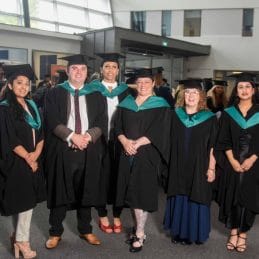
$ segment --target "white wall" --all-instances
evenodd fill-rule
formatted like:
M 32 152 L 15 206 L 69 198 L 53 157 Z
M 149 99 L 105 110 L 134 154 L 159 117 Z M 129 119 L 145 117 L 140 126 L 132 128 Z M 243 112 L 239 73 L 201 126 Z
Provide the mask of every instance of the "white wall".
M 177 10 L 200 9 L 214 9 L 223 8 L 221 9 L 228 8 L 248 8 L 259 7 L 259 0 L 159 0 L 161 1 L 153 0 L 146 0 L 142 1 L 136 0 L 111 0 L 113 12 L 126 11 L 141 11 L 145 10 L 149 11 L 154 10 Z
M 123 11 L 121 12 L 117 12 L 116 15 L 113 15 L 114 26 L 116 26 L 124 28 L 129 28 L 131 27 L 130 12 L 131 11 Z
M 160 11 L 150 11 L 146 12 L 146 32 L 149 33 L 159 35 L 161 35 L 161 25 L 162 21 L 161 16 L 162 18 L 162 12 Z
M 56 33 L 20 27 L 5 25 L 0 25 L 0 47 L 24 48 L 28 50 L 28 61 L 31 65 L 32 61 L 32 51 L 34 50 L 47 51 L 61 53 L 80 53 L 80 46 L 81 36 L 72 35 L 68 34 Z
M 168 9 L 173 9 L 172 14 L 171 37 L 177 39 L 207 45 L 211 45 L 211 53 L 209 57 L 191 57 L 186 60 L 185 64 L 186 72 L 185 76 L 190 77 L 214 77 L 214 70 L 244 70 L 259 71 L 259 58 L 257 57 L 259 42 L 259 1 L 238 0 L 218 1 L 211 0 L 209 1 L 200 1 L 196 0 L 195 4 L 191 1 L 184 0 L 180 1 L 167 1 L 163 0 L 158 2 L 150 1 L 148 6 L 144 6 L 140 1 L 137 7 L 133 5 L 138 1 L 131 1 L 122 1 L 124 6 L 117 6 L 118 13 L 120 9 L 135 10 L 147 10 L 147 13 L 151 13 L 151 9 L 163 10 L 166 5 Z M 183 37 L 184 19 L 184 9 L 199 9 L 203 9 L 201 13 L 202 18 L 201 33 L 200 37 Z M 254 26 L 253 37 L 242 37 L 242 16 L 243 12 L 242 7 L 247 8 L 254 8 Z M 159 32 L 158 25 L 161 26 L 161 18 L 157 17 L 157 27 L 153 23 L 154 21 L 147 20 L 148 33 L 155 33 Z M 176 7 L 181 2 L 181 9 Z M 186 4 L 187 2 L 191 3 L 187 8 Z M 225 5 L 229 8 L 223 9 Z M 205 5 L 209 2 L 209 6 Z M 223 4 L 224 1 L 228 3 Z M 113 0 L 115 3 L 117 0 Z

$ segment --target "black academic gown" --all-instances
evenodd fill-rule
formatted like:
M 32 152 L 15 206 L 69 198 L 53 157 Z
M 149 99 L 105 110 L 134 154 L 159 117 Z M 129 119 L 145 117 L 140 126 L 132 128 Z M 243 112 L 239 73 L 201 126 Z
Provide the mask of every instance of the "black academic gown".
M 83 182 L 83 190 L 80 200 L 75 198 L 74 188 L 72 185 L 72 179 L 70 179 L 69 166 L 69 157 L 65 157 L 69 148 L 68 143 L 55 135 L 54 130 L 57 126 L 61 124 L 66 126 L 70 110 L 70 93 L 62 87 L 57 86 L 50 91 L 46 100 L 46 115 L 45 113 L 47 134 L 46 141 L 46 151 L 45 162 L 47 181 L 47 202 L 48 208 L 51 208 L 63 205 L 71 205 L 76 204 L 80 206 L 103 206 L 105 202 L 100 194 L 100 189 L 105 188 L 104 178 L 101 169 L 102 160 L 104 153 L 104 134 L 94 143 L 90 143 L 85 151 L 85 160 L 86 158 L 85 172 Z M 107 131 L 107 118 L 105 112 L 105 104 L 103 98 L 99 92 L 94 92 L 89 94 L 85 95 L 86 100 L 89 129 L 95 127 L 99 127 L 105 135 Z
M 121 150 L 121 146 L 115 134 L 114 129 L 111 129 L 109 135 L 109 141 L 106 142 L 106 150 L 105 155 L 103 161 L 103 170 L 105 173 L 106 190 L 104 196 L 108 204 L 115 204 L 118 172 L 119 158 Z M 123 92 L 115 98 L 119 98 L 118 99 L 119 104 L 129 93 L 128 88 L 127 90 Z M 107 117 L 108 115 L 108 110 L 107 97 L 103 96 L 105 100 Z M 116 121 L 117 113 L 117 109 L 114 114 L 112 119 Z M 108 136 L 108 131 L 107 134 Z
M 232 149 L 234 157 L 240 162 L 240 136 L 244 134 L 249 134 L 250 138 L 248 152 L 245 157 L 248 157 L 255 153 L 259 158 L 259 116 L 256 124 L 244 130 L 225 110 L 221 115 L 220 124 L 221 124 L 215 152 L 217 161 L 217 187 L 218 187 L 216 200 L 220 206 L 219 219 L 226 224 L 226 220 L 230 215 L 231 209 L 237 205 L 245 208 L 256 214 L 259 214 L 259 163 L 258 158 L 256 161 L 250 170 L 242 174 L 242 181 L 240 178 L 240 173 L 235 172 L 229 162 L 224 151 Z M 247 122 L 254 115 L 259 112 L 259 105 L 254 105 L 248 112 L 246 118 L 244 118 Z M 238 113 L 243 117 L 237 106 L 236 107 Z
M 31 169 L 24 159 L 15 154 L 13 150 L 16 146 L 21 145 L 29 152 L 33 152 L 35 149 L 33 141 L 33 135 L 31 126 L 24 120 L 15 119 L 8 106 L 0 105 L 0 163 L 1 168 L 0 169 L 0 181 L 2 192 L 1 204 L 0 207 L 2 215 L 9 216 L 34 208 L 36 204 L 45 200 L 46 196 L 46 192 L 45 181 L 43 173 L 41 159 L 38 159 L 38 170 L 34 174 Z M 35 129 L 35 147 L 43 138 L 42 127 L 39 130 Z M 34 110 L 28 105 L 30 112 L 34 118 L 36 117 Z
M 169 176 L 167 193 L 168 197 L 179 195 L 187 195 L 191 201 L 207 205 L 209 205 L 212 199 L 212 184 L 207 182 L 207 172 L 209 164 L 210 150 L 214 147 L 217 130 L 217 121 L 216 116 L 212 116 L 200 123 L 194 126 L 188 127 L 181 121 L 174 110 L 172 114 L 171 145 L 171 154 L 169 168 Z M 192 121 L 192 117 L 190 117 L 190 121 Z
M 125 205 L 134 208 L 138 208 L 148 212 L 156 211 L 158 207 L 158 171 L 161 158 L 167 162 L 168 162 L 169 152 L 169 147 L 168 143 L 170 127 L 170 108 L 168 107 L 152 108 L 136 112 L 125 108 L 118 107 L 118 115 L 115 126 L 116 135 L 118 136 L 122 134 L 131 139 L 137 139 L 143 136 L 147 137 L 152 143 L 139 148 L 137 153 L 134 158 L 126 155 L 122 148 L 121 151 L 119 165 L 117 187 L 117 192 L 116 205 L 120 207 Z

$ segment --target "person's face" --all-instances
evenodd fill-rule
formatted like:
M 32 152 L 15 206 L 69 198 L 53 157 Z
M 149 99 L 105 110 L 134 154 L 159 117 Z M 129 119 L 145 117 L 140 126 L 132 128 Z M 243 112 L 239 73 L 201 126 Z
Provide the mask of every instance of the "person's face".
M 19 76 L 14 80 L 12 85 L 10 84 L 8 84 L 8 87 L 12 90 L 16 97 L 17 98 L 24 98 L 28 95 L 30 88 L 30 83 L 29 79 L 25 76 L 21 76 L 23 75 Z
M 216 85 L 214 89 L 214 92 L 217 94 L 222 94 L 224 91 L 224 87 L 220 85 Z
M 189 88 L 184 90 L 184 95 L 185 105 L 188 107 L 193 107 L 197 108 L 198 106 L 198 104 L 200 100 L 200 91 L 197 89 L 193 88 Z
M 83 85 L 87 77 L 87 66 L 83 64 L 73 64 L 75 65 L 70 65 L 67 70 L 68 79 L 74 87 Z
M 145 77 L 143 78 L 138 78 L 136 82 L 138 95 L 143 96 L 149 96 L 153 94 L 153 90 L 155 82 L 150 78 L 149 77 Z
M 116 62 L 108 61 L 106 63 L 105 61 L 101 69 L 101 72 L 103 76 L 104 81 L 113 82 L 117 81 L 116 80 L 116 78 L 119 72 L 119 68 L 117 63 Z
M 241 100 L 251 100 L 254 93 L 254 89 L 250 82 L 239 82 L 237 86 L 237 95 L 240 99 Z

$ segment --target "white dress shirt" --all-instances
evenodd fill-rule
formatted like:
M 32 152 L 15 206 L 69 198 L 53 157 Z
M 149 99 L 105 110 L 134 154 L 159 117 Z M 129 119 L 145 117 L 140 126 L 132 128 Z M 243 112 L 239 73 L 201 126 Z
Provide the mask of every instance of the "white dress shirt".
M 114 128 L 114 117 L 115 111 L 119 102 L 118 98 L 117 96 L 112 98 L 106 97 L 107 102 L 108 114 L 108 137 L 110 133 L 110 130 Z M 113 89 L 117 87 L 117 82 L 111 83 L 107 83 L 109 82 L 102 81 L 102 83 L 109 91 L 109 87 L 112 87 Z
M 85 95 L 81 95 L 83 96 L 79 96 L 79 108 L 81 123 L 81 134 L 83 134 L 88 130 L 89 126 L 87 113 L 87 109 Z M 71 93 L 70 95 L 70 99 L 71 107 L 68 119 L 67 126 L 67 127 L 73 131 L 68 137 L 67 140 L 69 142 L 75 130 L 75 114 L 74 97 Z M 74 87 L 69 83 L 72 88 L 76 90 L 76 88 Z M 83 86 L 78 89 L 78 90 L 82 89 L 84 85 Z

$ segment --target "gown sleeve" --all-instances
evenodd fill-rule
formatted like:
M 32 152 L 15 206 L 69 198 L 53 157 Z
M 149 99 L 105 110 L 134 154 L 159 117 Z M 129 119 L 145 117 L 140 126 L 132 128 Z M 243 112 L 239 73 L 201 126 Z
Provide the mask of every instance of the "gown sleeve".
M 170 145 L 169 144 L 171 124 L 171 112 L 170 108 L 161 108 L 159 114 L 151 124 L 145 133 L 145 137 L 146 137 L 150 140 L 152 145 L 158 150 L 162 157 L 165 162 L 168 163 L 169 159 L 169 149 Z
M 220 119 L 219 120 L 219 132 L 216 145 L 216 150 L 221 151 L 231 150 L 233 147 L 231 135 L 230 128 L 230 119 L 226 112 L 223 112 Z

